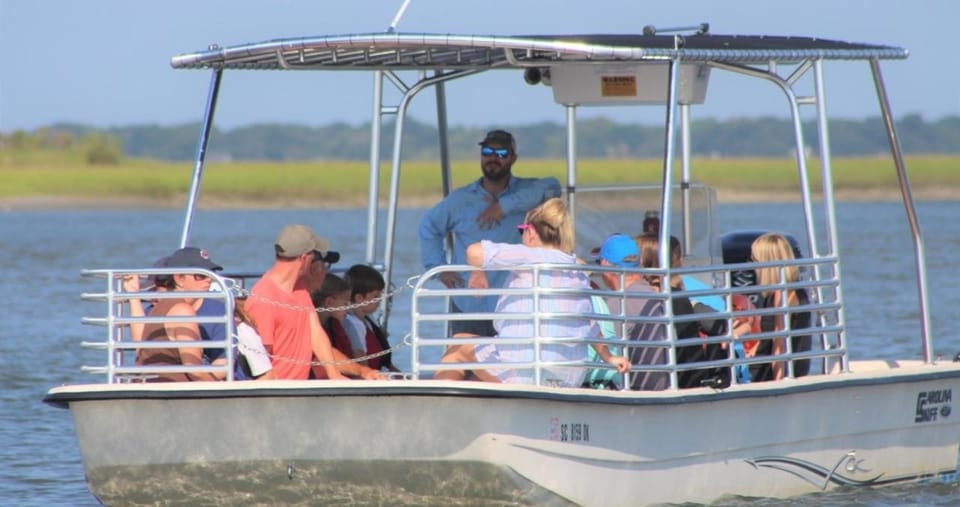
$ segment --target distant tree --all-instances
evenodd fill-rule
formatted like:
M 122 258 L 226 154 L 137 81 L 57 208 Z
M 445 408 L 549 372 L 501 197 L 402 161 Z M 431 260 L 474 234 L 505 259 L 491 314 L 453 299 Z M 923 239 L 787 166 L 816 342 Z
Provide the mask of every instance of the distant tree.
M 206 151 L 208 160 L 367 160 L 370 155 L 370 124 L 353 125 L 339 122 L 319 127 L 290 124 L 260 124 L 228 130 L 212 129 Z M 191 160 L 196 156 L 199 122 L 172 126 L 144 125 L 111 128 L 107 130 L 76 124 L 58 124 L 32 132 L 16 131 L 0 137 L 0 147 L 7 149 L 42 149 L 65 150 L 77 148 L 78 139 L 84 140 L 80 148 L 92 163 L 116 163 L 120 155 L 167 160 Z M 692 155 L 712 157 L 789 156 L 794 147 L 795 135 L 792 121 L 780 118 L 699 119 L 692 122 Z M 641 158 L 660 157 L 664 144 L 664 126 L 619 123 L 603 118 L 581 120 L 577 127 L 577 153 L 583 158 Z M 447 138 L 451 158 L 455 160 L 476 158 L 476 144 L 488 129 L 506 128 L 517 136 L 520 155 L 525 158 L 562 158 L 568 149 L 564 125 L 552 122 L 519 125 L 451 126 Z M 906 153 L 960 153 L 960 117 L 952 116 L 931 122 L 911 113 L 896 121 L 902 147 Z M 889 152 L 885 128 L 879 117 L 860 120 L 834 119 L 829 122 L 831 149 L 835 156 L 862 156 Z M 406 160 L 439 160 L 438 133 L 434 124 L 410 118 L 405 123 L 401 149 Z M 819 151 L 816 121 L 808 120 L 802 123 L 803 142 L 811 153 Z M 382 161 L 392 156 L 394 123 L 387 121 L 381 130 L 380 149 Z M 88 141 L 98 135 L 107 136 L 108 140 Z
M 105 134 L 91 134 L 84 138 L 82 142 L 85 159 L 88 165 L 116 165 L 120 160 L 122 153 L 122 145 L 118 138 Z

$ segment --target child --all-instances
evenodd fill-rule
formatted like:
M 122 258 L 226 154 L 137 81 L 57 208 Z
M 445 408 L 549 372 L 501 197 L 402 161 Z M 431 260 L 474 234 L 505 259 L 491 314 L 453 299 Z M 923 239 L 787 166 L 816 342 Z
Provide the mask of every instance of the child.
M 330 340 L 332 346 L 348 357 L 354 357 L 349 338 L 343 326 L 343 322 L 347 312 L 343 310 L 330 311 L 325 309 L 344 307 L 349 304 L 351 295 L 350 286 L 345 280 L 334 274 L 327 273 L 319 290 L 315 291 L 311 294 L 313 303 L 318 310 L 319 319 Z M 318 378 L 325 378 L 325 374 Z
M 244 310 L 246 296 L 235 299 L 235 318 L 237 338 L 237 346 L 240 353 L 238 360 L 238 368 L 242 368 L 245 377 L 260 380 L 267 380 L 274 379 L 275 375 L 272 369 L 272 362 L 262 343 L 262 339 L 256 331 L 253 322 Z M 235 378 L 239 378 L 238 374 Z
M 384 351 L 390 348 L 386 333 L 374 322 L 370 315 L 376 311 L 382 299 L 385 286 L 385 282 L 380 272 L 370 266 L 358 264 L 347 269 L 345 277 L 350 286 L 350 305 L 357 305 L 349 311 L 344 321 L 344 325 L 354 350 L 353 358 Z M 369 359 L 367 363 L 369 367 L 377 370 L 400 371 L 391 363 L 391 354 L 387 354 Z

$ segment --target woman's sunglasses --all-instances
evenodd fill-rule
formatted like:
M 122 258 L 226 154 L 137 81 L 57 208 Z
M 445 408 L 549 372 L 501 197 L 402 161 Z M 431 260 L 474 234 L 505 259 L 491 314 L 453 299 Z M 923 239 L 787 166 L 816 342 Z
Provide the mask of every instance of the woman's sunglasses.
M 505 159 L 509 157 L 511 153 L 511 150 L 506 148 L 493 148 L 486 146 L 481 146 L 481 155 L 486 157 L 487 156 L 492 156 L 496 155 L 500 159 Z
M 522 236 L 525 231 L 533 227 L 531 224 L 527 223 L 522 223 L 524 224 L 517 225 L 517 229 L 518 229 L 521 236 Z

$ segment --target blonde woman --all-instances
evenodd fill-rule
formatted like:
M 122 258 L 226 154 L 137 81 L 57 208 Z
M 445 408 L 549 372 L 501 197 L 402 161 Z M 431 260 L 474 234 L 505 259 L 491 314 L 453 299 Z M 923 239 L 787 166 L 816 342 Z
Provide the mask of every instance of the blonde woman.
M 522 244 L 496 243 L 486 240 L 471 244 L 466 251 L 467 263 L 476 267 L 518 266 L 538 263 L 575 264 L 573 227 L 565 204 L 560 198 L 553 198 L 527 213 L 523 224 L 517 226 L 522 236 Z M 582 295 L 541 295 L 538 311 L 569 314 L 554 318 L 541 318 L 539 330 L 535 330 L 533 319 L 502 319 L 493 321 L 499 338 L 529 338 L 537 335 L 550 338 L 573 337 L 599 337 L 599 330 L 593 320 L 576 315 L 593 313 L 590 297 Z M 441 361 L 447 363 L 476 362 L 491 363 L 489 368 L 473 371 L 483 381 L 530 384 L 534 382 L 534 370 L 530 368 L 510 368 L 509 363 L 534 362 L 535 348 L 533 344 L 497 344 L 479 345 L 466 344 L 450 347 Z M 564 270 L 541 270 L 537 282 L 539 287 L 590 289 L 589 279 L 584 271 Z M 539 357 L 543 361 L 584 361 L 588 357 L 586 344 L 541 344 Z M 571 387 L 581 387 L 586 372 L 583 368 L 545 368 L 540 375 L 544 384 Z M 496 313 L 534 313 L 533 297 L 526 295 L 503 295 L 497 300 Z M 530 289 L 534 286 L 533 270 L 511 271 L 505 287 Z M 626 358 L 610 355 L 605 345 L 594 346 L 602 359 L 615 366 L 621 374 L 629 369 L 629 362 Z M 488 284 L 484 271 L 474 271 L 468 285 L 472 288 L 486 288 Z M 464 371 L 446 370 L 435 375 L 437 379 L 459 380 L 464 378 Z
M 797 288 L 787 290 L 770 288 L 771 286 L 797 282 L 800 278 L 799 266 L 773 266 L 756 268 L 757 285 L 762 286 L 760 308 L 787 308 L 786 312 L 776 315 L 762 316 L 760 326 L 762 332 L 786 331 L 788 323 L 790 332 L 811 327 L 811 315 L 809 311 L 792 312 L 789 307 L 809 304 L 809 298 L 805 289 Z M 793 248 L 783 235 L 775 233 L 768 233 L 756 238 L 751 247 L 751 261 L 764 263 L 795 260 Z M 783 361 L 751 365 L 753 381 L 764 381 L 782 379 L 786 374 L 786 366 Z M 761 340 L 756 352 L 757 356 L 782 354 L 787 352 L 786 337 Z M 809 350 L 811 346 L 810 335 L 791 335 L 791 348 L 793 352 Z M 798 377 L 806 375 L 809 371 L 809 360 L 793 361 L 794 375 Z

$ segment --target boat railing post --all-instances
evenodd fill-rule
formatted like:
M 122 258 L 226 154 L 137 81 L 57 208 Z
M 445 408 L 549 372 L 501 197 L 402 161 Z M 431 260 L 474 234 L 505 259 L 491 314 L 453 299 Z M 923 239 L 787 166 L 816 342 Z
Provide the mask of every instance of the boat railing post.
M 107 384 L 113 384 L 116 379 L 115 375 L 116 367 L 122 364 L 122 351 L 116 347 L 117 335 L 117 327 L 115 323 L 116 312 L 122 303 L 116 301 L 115 296 L 116 285 L 120 282 L 115 279 L 113 272 L 111 270 L 107 275 L 107 285 L 108 289 L 107 302 L 108 311 L 107 342 L 108 357 L 107 372 Z
M 425 88 L 440 82 L 477 73 L 477 71 L 455 71 L 440 74 L 427 78 L 422 72 L 416 84 L 408 87 L 392 72 L 385 75 L 402 91 L 402 96 L 396 109 L 396 117 L 392 147 L 391 174 L 387 218 L 384 259 L 384 278 L 388 285 L 392 283 L 393 260 L 400 179 L 402 152 L 402 142 L 406 112 L 413 97 Z M 388 322 L 390 307 L 385 302 L 381 303 L 382 317 L 381 321 L 384 325 Z
M 832 173 L 832 157 L 827 118 L 824 80 L 822 59 L 817 59 L 814 63 L 814 79 L 816 99 L 819 154 L 821 169 L 822 188 L 827 230 L 826 238 L 827 242 L 825 255 L 833 257 L 837 255 L 838 236 L 836 220 L 836 206 Z M 837 323 L 845 329 L 845 312 L 842 304 L 837 314 Z M 815 280 L 819 281 L 823 280 L 823 268 L 818 262 L 814 267 Z M 840 266 L 838 262 L 832 265 L 832 279 L 840 280 Z M 833 295 L 835 300 L 841 300 L 842 288 L 838 285 L 833 288 Z M 817 285 L 817 295 L 820 302 L 824 301 L 823 285 Z M 839 345 L 845 348 L 845 330 L 839 334 Z M 829 345 L 826 341 L 826 335 L 821 334 L 821 348 L 826 349 Z M 811 257 L 818 258 L 821 252 L 810 252 Z M 821 325 L 825 325 L 825 316 L 821 316 Z M 845 372 L 847 367 L 845 359 L 842 366 Z
M 199 196 L 206 152 L 222 77 L 222 69 L 216 68 L 212 73 L 205 110 L 202 122 L 195 159 L 193 175 L 186 206 L 186 210 L 180 243 L 181 248 L 188 246 L 190 237 L 193 217 Z M 212 45 L 209 49 L 214 50 L 218 46 Z
M 367 218 L 367 236 L 365 257 L 368 264 L 376 263 L 377 233 L 377 218 L 379 206 L 379 192 L 382 120 L 383 116 L 388 113 L 383 109 L 383 71 L 374 71 L 373 108 L 371 122 L 371 140 L 369 160 L 369 172 Z
M 435 86 L 435 91 L 437 115 L 437 123 L 440 161 L 441 169 L 441 189 L 443 198 L 447 197 L 452 189 L 452 171 L 450 159 L 445 86 L 444 82 L 440 81 Z M 453 250 L 453 232 L 447 234 L 444 240 L 444 247 L 447 254 L 447 263 L 452 262 L 450 255 Z M 449 311 L 453 311 L 452 300 L 448 295 L 445 299 L 445 304 Z M 448 320 L 444 325 L 444 332 L 445 336 L 450 336 L 450 324 Z M 439 76 L 441 71 L 434 71 L 434 77 Z
M 934 360 L 934 353 L 932 341 L 929 310 L 924 248 L 921 231 L 915 209 L 901 149 L 883 79 L 878 58 L 874 57 L 869 60 L 885 127 L 896 170 L 905 210 L 910 227 L 914 246 L 915 262 L 917 271 L 919 307 L 921 314 L 921 336 L 924 361 L 931 364 Z
M 676 148 L 676 139 L 675 128 L 678 97 L 679 75 L 683 42 L 683 37 L 674 35 L 676 55 L 669 63 L 669 76 L 666 109 L 664 147 L 664 161 L 662 175 L 661 216 L 661 225 L 659 233 L 659 241 L 658 264 L 661 269 L 665 268 L 666 272 L 662 273 L 661 290 L 668 296 L 664 303 L 664 315 L 669 319 L 673 318 L 671 289 L 670 252 L 669 253 L 672 201 L 672 174 Z M 668 325 L 667 334 L 670 344 L 668 348 L 669 364 L 675 367 L 670 371 L 670 384 L 672 389 L 678 389 L 678 380 L 676 368 L 676 333 L 673 325 Z
M 540 316 L 540 269 L 539 265 L 534 265 L 532 269 L 533 283 L 532 282 L 533 292 L 533 318 L 534 358 L 534 385 L 542 385 L 542 375 L 541 356 L 542 350 Z
M 576 225 L 576 196 L 577 174 L 577 154 L 576 145 L 577 141 L 576 126 L 576 118 L 577 106 L 572 104 L 565 104 L 566 118 L 566 126 L 567 148 L 566 158 L 567 174 L 567 186 L 566 184 L 568 210 L 572 223 Z
M 681 155 L 681 181 L 680 185 L 682 213 L 682 247 L 681 252 L 690 252 L 693 240 L 692 226 L 690 186 L 692 170 L 691 165 L 691 149 L 690 104 L 679 104 L 680 117 Z

